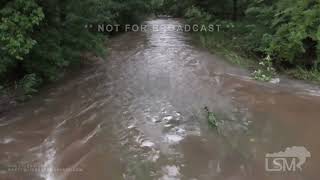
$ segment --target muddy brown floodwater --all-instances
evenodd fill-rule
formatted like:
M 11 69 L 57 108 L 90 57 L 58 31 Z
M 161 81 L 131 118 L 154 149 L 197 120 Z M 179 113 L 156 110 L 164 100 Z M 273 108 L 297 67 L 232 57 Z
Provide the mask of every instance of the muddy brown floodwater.
M 168 180 L 318 180 L 320 175 L 320 91 L 318 87 L 282 78 L 280 84 L 260 83 L 250 79 L 249 72 L 233 66 L 193 44 L 189 34 L 175 31 L 152 31 L 121 34 L 109 41 L 109 56 L 60 84 L 47 88 L 43 93 L 24 105 L 2 116 L 0 120 L 0 180 L 151 180 L 155 179 Z M 292 158 L 286 158 L 288 167 L 286 172 L 269 172 L 266 168 L 279 168 L 282 161 L 276 161 L 276 164 L 266 166 L 266 154 L 279 152 L 295 146 L 304 147 L 311 155 L 302 166 L 302 170 L 298 169 L 294 170 L 290 163 L 295 160 L 301 162 L 291 153 Z M 208 127 L 204 106 L 215 112 L 219 120 L 218 130 Z M 150 25 L 180 25 L 179 21 L 174 19 L 158 19 L 145 22 Z

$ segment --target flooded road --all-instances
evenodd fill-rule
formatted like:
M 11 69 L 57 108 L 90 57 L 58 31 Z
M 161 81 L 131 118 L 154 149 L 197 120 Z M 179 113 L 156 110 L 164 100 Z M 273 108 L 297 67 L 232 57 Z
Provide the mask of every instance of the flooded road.
M 106 60 L 97 59 L 94 65 L 62 83 L 48 89 L 28 103 L 1 117 L 0 122 L 0 180 L 125 180 L 248 180 L 319 180 L 320 154 L 320 92 L 319 88 L 298 82 L 283 79 L 280 84 L 261 83 L 251 80 L 248 72 L 233 66 L 193 44 L 189 34 L 175 31 L 146 32 L 126 33 L 112 39 L 108 42 L 109 54 Z M 269 172 L 266 168 L 266 154 L 279 152 L 295 146 L 304 147 L 312 154 L 303 165 L 301 170 L 281 172 Z M 219 120 L 218 130 L 208 127 L 205 105 L 215 114 Z M 179 25 L 179 21 L 172 19 L 159 19 L 146 22 L 150 25 L 160 25 L 164 24 Z M 289 166 L 292 159 L 288 158 Z

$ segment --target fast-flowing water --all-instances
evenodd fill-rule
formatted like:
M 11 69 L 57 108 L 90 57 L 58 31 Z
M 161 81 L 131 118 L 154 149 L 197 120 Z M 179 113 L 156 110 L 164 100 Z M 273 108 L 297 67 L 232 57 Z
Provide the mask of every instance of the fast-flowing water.
M 133 32 L 120 35 L 110 40 L 108 48 L 109 55 L 105 60 L 93 59 L 94 64 L 65 81 L 46 90 L 31 101 L 4 115 L 0 120 L 0 180 L 9 180 L 125 180 L 239 180 L 315 180 L 319 178 L 320 156 L 320 93 L 319 88 L 296 81 L 282 80 L 280 84 L 260 83 L 250 79 L 249 73 L 231 65 L 193 44 L 188 33 L 173 31 L 151 31 L 149 32 Z M 309 153 L 305 163 L 302 156 L 292 153 L 284 161 L 274 158 L 266 158 L 267 153 L 276 153 L 295 146 L 304 147 Z M 218 129 L 209 127 L 204 109 L 205 105 L 216 114 L 218 121 Z M 159 19 L 145 22 L 150 25 L 179 25 L 179 21 L 172 19 Z M 290 165 L 301 162 L 303 170 Z M 285 172 L 269 172 L 282 167 Z M 299 149 L 292 148 L 286 150 L 299 153 Z

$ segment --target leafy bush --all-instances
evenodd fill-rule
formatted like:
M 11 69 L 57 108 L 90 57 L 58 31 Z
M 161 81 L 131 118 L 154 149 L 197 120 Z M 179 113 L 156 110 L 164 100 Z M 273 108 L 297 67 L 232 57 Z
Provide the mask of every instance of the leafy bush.
M 252 75 L 253 75 L 254 79 L 262 81 L 266 81 L 267 82 L 271 81 L 274 76 L 275 76 L 276 72 L 274 68 L 273 69 L 272 61 L 270 55 L 269 55 L 261 61 L 259 63 L 259 67 L 258 69 L 254 71 Z
M 9 56 L 19 60 L 22 60 L 24 56 L 28 54 L 32 48 L 37 42 L 31 37 L 31 33 L 35 26 L 39 25 L 39 23 L 43 20 L 44 16 L 42 8 L 37 5 L 34 1 L 16 0 L 17 1 L 8 2 L 6 7 L 0 10 L 1 17 L 0 30 L 0 34 L 1 50 L 5 52 Z
M 304 41 L 309 38 L 313 41 L 318 43 L 318 47 L 320 42 L 317 37 L 317 32 L 319 27 L 320 21 L 320 3 L 315 1 L 310 0 L 306 1 L 296 0 L 294 2 L 286 0 L 282 0 L 277 3 L 275 13 L 276 13 L 271 25 L 275 32 L 272 36 L 269 48 L 268 50 L 272 53 L 276 55 L 280 58 L 291 62 L 306 53 L 309 47 L 307 47 Z M 293 5 L 287 6 L 292 3 Z
M 18 87 L 22 89 L 23 93 L 23 95 L 30 96 L 38 91 L 37 90 L 37 89 L 41 83 L 42 80 L 35 74 L 26 74 L 18 83 Z

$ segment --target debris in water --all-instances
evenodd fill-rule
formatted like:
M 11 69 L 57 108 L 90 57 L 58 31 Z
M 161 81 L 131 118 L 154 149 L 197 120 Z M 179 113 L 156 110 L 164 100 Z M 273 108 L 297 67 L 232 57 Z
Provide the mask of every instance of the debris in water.
M 136 126 L 133 124 L 129 126 L 128 125 L 128 129 L 132 129 Z
M 173 118 L 173 116 L 167 116 L 162 119 L 166 122 L 167 122 L 171 121 Z
M 205 109 L 208 115 L 207 114 L 207 119 L 210 126 L 213 127 L 217 128 L 218 127 L 217 123 L 218 125 L 216 117 L 214 113 L 209 111 L 208 107 L 203 108 Z
M 6 137 L 8 138 L 4 138 L 2 141 L 0 138 L 0 144 L 8 144 L 14 141 L 15 141 L 15 139 L 10 137 Z
M 158 150 L 151 149 L 153 150 L 150 152 L 150 156 L 148 158 L 149 161 L 156 162 L 160 157 L 160 151 Z
M 142 142 L 141 147 L 153 147 L 155 144 L 152 142 L 148 140 Z
M 164 175 L 159 179 L 161 180 L 168 180 L 181 179 L 179 178 L 180 174 L 180 168 L 174 165 L 168 165 L 162 168 L 162 170 Z
M 174 135 L 166 135 L 166 138 L 167 142 L 172 143 L 177 143 L 183 139 L 183 137 L 178 135 L 172 134 Z
M 173 130 L 180 134 L 182 134 L 186 132 L 186 130 L 182 128 L 178 127 L 174 127 L 176 128 L 173 128 Z
M 280 78 L 274 78 L 272 79 L 268 82 L 275 84 L 281 83 L 280 82 Z
M 154 123 L 158 123 L 162 121 L 161 120 L 157 118 L 152 118 L 152 122 Z

